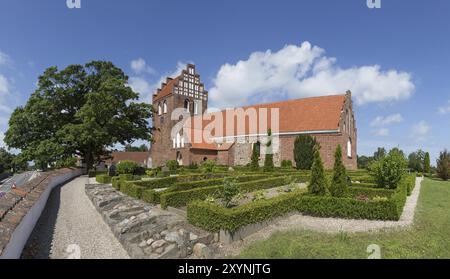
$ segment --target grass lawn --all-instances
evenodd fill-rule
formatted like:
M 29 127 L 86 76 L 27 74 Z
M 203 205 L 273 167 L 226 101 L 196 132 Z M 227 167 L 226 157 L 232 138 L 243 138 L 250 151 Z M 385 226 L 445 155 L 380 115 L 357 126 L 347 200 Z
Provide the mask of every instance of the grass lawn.
M 239 257 L 243 258 L 349 258 L 366 258 L 370 255 L 366 251 L 369 244 L 375 244 L 381 246 L 381 258 L 450 258 L 450 182 L 444 182 L 427 179 L 423 183 L 413 226 L 406 230 L 402 230 L 371 233 L 349 233 L 329 234 L 310 231 L 295 231 L 274 233 L 268 240 L 254 243 L 243 251 Z

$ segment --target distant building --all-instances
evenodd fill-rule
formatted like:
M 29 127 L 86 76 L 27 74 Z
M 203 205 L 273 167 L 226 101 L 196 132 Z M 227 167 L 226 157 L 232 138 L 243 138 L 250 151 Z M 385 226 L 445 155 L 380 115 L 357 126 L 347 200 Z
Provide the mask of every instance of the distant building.
M 169 160 L 177 160 L 180 165 L 198 164 L 208 159 L 216 160 L 219 165 L 245 165 L 250 163 L 253 146 L 265 147 L 259 140 L 267 136 L 267 129 L 271 128 L 277 131 L 273 134 L 278 138 L 277 149 L 274 153 L 274 164 L 279 166 L 283 160 L 290 160 L 295 164 L 293 152 L 295 139 L 298 135 L 307 134 L 316 138 L 321 147 L 320 152 L 326 168 L 332 168 L 334 161 L 334 152 L 339 144 L 343 150 L 343 161 L 348 169 L 357 169 L 357 133 L 355 117 L 352 105 L 351 91 L 344 94 L 291 100 L 266 104 L 261 104 L 245 107 L 238 111 L 254 110 L 259 111 L 268 111 L 268 123 L 261 125 L 260 114 L 251 121 L 251 113 L 231 118 L 227 116 L 228 110 L 205 114 L 208 106 L 208 93 L 200 79 L 200 75 L 196 73 L 194 65 L 189 64 L 177 78 L 168 78 L 153 96 L 153 105 L 156 112 L 153 117 L 154 132 L 152 145 L 150 151 L 151 163 L 153 167 L 165 165 Z M 208 130 L 214 119 L 222 115 L 223 123 L 223 131 L 216 129 Z M 202 133 L 206 131 L 210 133 L 209 138 L 203 138 L 199 141 L 193 141 L 195 133 Z M 185 116 L 189 116 L 188 129 L 183 125 L 184 129 L 180 129 L 179 124 Z M 271 119 L 279 118 L 276 128 Z M 256 129 L 250 129 L 252 123 L 257 122 Z M 263 164 L 264 156 L 262 155 L 259 163 Z M 201 124 L 195 126 L 196 121 Z M 181 116 L 180 111 L 185 112 Z M 236 128 L 243 126 L 243 129 Z
M 106 160 L 105 163 L 106 167 L 110 166 L 113 164 L 117 165 L 119 163 L 126 160 L 135 162 L 141 166 L 147 168 L 151 167 L 150 152 L 112 152 L 111 154 L 111 158 Z

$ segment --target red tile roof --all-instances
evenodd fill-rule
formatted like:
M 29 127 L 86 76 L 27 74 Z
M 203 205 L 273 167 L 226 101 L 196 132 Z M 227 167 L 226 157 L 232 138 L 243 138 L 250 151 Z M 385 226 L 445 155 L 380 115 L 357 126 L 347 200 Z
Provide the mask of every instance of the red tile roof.
M 153 98 L 153 102 L 155 102 L 173 93 L 174 86 L 178 84 L 179 77 L 175 77 L 177 78 L 171 79 L 169 77 L 168 83 L 165 85 L 163 84 L 160 91 L 156 94 L 155 94 Z
M 128 160 L 133 161 L 143 166 L 147 165 L 148 161 L 150 157 L 150 153 L 148 152 L 112 152 L 111 157 L 113 158 L 106 160 L 106 164 L 110 165 L 112 163 L 116 164 L 122 161 Z

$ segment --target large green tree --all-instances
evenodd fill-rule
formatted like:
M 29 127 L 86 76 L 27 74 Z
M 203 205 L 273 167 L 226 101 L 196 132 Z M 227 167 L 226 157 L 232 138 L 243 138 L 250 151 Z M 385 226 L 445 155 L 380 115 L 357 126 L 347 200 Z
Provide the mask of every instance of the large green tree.
M 450 153 L 446 150 L 442 151 L 444 152 L 440 152 L 439 158 L 437 160 L 437 170 L 436 170 L 438 177 L 446 181 L 449 179 L 450 179 Z
M 427 174 L 430 174 L 431 172 L 431 163 L 430 156 L 429 152 L 426 152 L 424 158 L 424 167 L 423 172 Z
M 0 148 L 0 174 L 4 172 L 7 172 L 11 170 L 12 167 L 13 169 L 13 163 L 14 155 L 9 152 L 4 148 Z
M 299 170 L 310 170 L 313 164 L 314 158 L 314 153 L 315 149 L 318 144 L 315 138 L 309 135 L 300 135 L 295 139 L 294 148 L 294 159 L 296 163 L 296 168 Z
M 410 153 L 408 157 L 408 168 L 409 168 L 414 171 L 419 172 L 423 172 L 424 170 L 424 166 L 425 152 L 419 149 L 418 151 Z
M 37 89 L 30 97 L 25 106 L 17 108 L 13 113 L 9 122 L 9 128 L 5 135 L 5 142 L 10 147 L 21 149 L 24 157 L 28 160 L 33 160 L 43 167 L 62 159 L 78 155 L 83 157 L 88 168 L 92 167 L 95 162 L 101 161 L 107 149 L 117 143 L 125 145 L 137 139 L 151 139 L 151 130 L 149 123 L 152 113 L 151 105 L 137 102 L 139 95 L 131 89 L 128 83 L 128 78 L 121 69 L 114 66 L 111 62 L 101 61 L 95 61 L 82 65 L 71 65 L 61 71 L 56 67 L 50 67 L 39 77 Z

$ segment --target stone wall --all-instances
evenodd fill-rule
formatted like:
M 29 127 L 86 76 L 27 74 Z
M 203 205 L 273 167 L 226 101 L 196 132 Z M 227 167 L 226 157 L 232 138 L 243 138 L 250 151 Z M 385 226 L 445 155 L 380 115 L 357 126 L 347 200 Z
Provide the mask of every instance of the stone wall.
M 24 247 L 28 239 L 45 206 L 51 191 L 55 186 L 62 184 L 73 178 L 82 174 L 82 169 L 63 169 L 40 174 L 39 176 L 29 181 L 22 186 L 7 193 L 4 197 L 0 198 L 0 259 L 15 259 L 19 258 Z

